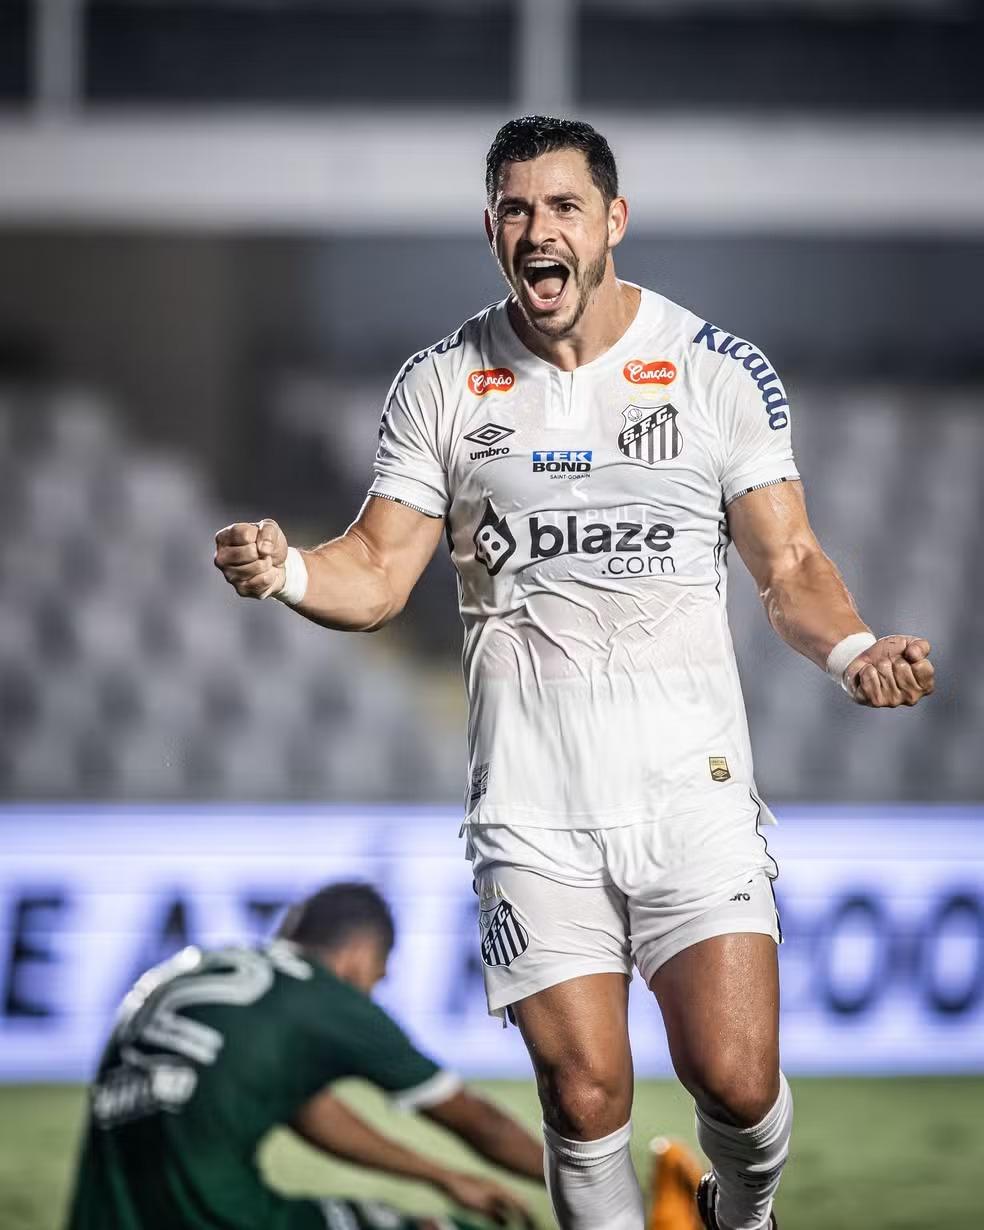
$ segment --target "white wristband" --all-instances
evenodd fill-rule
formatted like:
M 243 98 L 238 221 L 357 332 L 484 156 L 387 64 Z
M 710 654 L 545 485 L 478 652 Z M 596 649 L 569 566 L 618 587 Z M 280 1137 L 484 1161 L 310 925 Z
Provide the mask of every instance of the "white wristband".
M 831 650 L 826 662 L 826 670 L 832 679 L 843 687 L 846 691 L 850 691 L 844 676 L 846 669 L 855 658 L 876 643 L 877 639 L 871 632 L 859 632 L 845 637 Z
M 288 547 L 285 563 L 285 579 L 283 587 L 272 596 L 290 606 L 295 606 L 302 601 L 306 593 L 308 582 L 308 574 L 305 562 L 299 550 L 293 547 Z

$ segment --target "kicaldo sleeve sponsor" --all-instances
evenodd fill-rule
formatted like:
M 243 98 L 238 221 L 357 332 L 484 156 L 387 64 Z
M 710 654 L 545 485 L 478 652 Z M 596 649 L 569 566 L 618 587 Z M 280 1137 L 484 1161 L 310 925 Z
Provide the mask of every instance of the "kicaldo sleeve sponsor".
M 735 338 L 706 324 L 693 340 L 695 344 L 725 356 L 730 373 L 725 379 L 709 379 L 710 401 L 720 443 L 720 474 L 723 496 L 726 504 L 756 489 L 799 477 L 793 452 L 786 395 L 778 375 L 765 356 L 748 342 L 741 342 L 741 348 L 735 351 Z

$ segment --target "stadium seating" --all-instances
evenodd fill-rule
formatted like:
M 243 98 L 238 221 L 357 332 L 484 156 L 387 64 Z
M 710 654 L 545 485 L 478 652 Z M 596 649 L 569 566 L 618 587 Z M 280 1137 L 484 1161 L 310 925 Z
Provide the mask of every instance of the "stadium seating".
M 209 496 L 195 467 L 182 457 L 151 452 L 128 441 L 105 404 L 74 392 L 45 399 L 0 396 L 4 533 L 0 548 L 0 579 L 4 611 L 0 648 L 0 791 L 6 798 L 199 799 L 389 799 L 457 797 L 464 774 L 461 729 L 444 738 L 439 712 L 420 719 L 427 692 L 409 667 L 372 639 L 327 634 L 277 606 L 240 601 L 212 568 L 213 534 L 229 517 Z
M 235 515 L 219 505 L 194 461 L 132 441 L 104 401 L 81 391 L 49 395 L 0 394 L 0 582 L 4 609 L 0 650 L 0 793 L 11 799 L 284 799 L 457 801 L 463 776 L 463 701 L 453 654 L 426 664 L 398 650 L 398 640 L 327 634 L 277 606 L 238 600 L 211 567 L 213 533 Z M 893 716 L 854 709 L 816 669 L 787 650 L 769 630 L 745 571 L 732 553 L 732 613 L 762 790 L 775 800 L 970 799 L 981 791 L 979 733 L 984 723 L 984 692 L 960 684 L 982 675 L 984 649 L 972 633 L 980 601 L 976 559 L 984 496 L 976 471 L 984 449 L 984 419 L 972 394 L 910 394 L 883 387 L 836 394 L 815 390 L 798 400 L 795 434 L 813 519 L 822 541 L 843 570 L 867 619 L 879 630 L 922 630 L 939 644 L 944 686 L 931 707 Z M 959 662 L 960 679 L 948 675 L 947 664 Z

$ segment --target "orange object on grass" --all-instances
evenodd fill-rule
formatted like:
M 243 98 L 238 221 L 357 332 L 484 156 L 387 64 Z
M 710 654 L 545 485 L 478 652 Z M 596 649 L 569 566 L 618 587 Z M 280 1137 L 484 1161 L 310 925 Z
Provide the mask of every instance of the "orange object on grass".
M 652 1160 L 650 1189 L 651 1197 L 646 1230 L 702 1230 L 696 1210 L 695 1197 L 697 1185 L 703 1171 L 697 1159 L 684 1144 L 658 1136 L 649 1143 Z

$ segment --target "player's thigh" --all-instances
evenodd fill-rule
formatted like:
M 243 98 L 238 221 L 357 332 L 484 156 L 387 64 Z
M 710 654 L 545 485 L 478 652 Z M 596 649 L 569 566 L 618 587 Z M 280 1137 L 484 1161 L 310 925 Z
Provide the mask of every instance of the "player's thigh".
M 779 989 L 777 949 L 773 936 L 759 932 L 731 931 L 697 941 L 673 955 L 652 974 L 649 984 L 660 1006 L 673 1065 L 679 1077 L 705 1111 L 716 1118 L 746 1126 L 759 1122 L 775 1101 L 779 1091 Z
M 475 886 L 479 896 L 479 943 L 490 1013 L 501 1014 L 510 1006 L 558 984 L 587 975 L 604 974 L 632 975 L 628 915 L 625 896 L 611 886 L 563 883 L 529 868 L 499 862 L 485 864 L 476 869 Z
M 633 1074 L 627 1020 L 629 978 L 625 974 L 601 973 L 569 978 L 516 1002 L 511 1008 L 532 1060 L 544 1116 L 549 1125 L 564 1136 L 582 1139 L 597 1139 L 621 1127 L 628 1119 L 632 1106 Z
M 632 970 L 627 902 L 622 891 L 599 880 L 598 852 L 593 842 L 566 833 L 526 836 L 502 830 L 490 846 L 488 834 L 478 834 L 474 879 L 480 900 L 480 945 L 490 1012 L 508 1011 L 520 1027 L 533 1062 L 546 1121 L 563 1135 L 594 1139 L 625 1124 L 631 1103 L 632 1073 L 627 1030 L 627 987 Z M 573 878 L 567 883 L 543 872 L 549 868 Z

